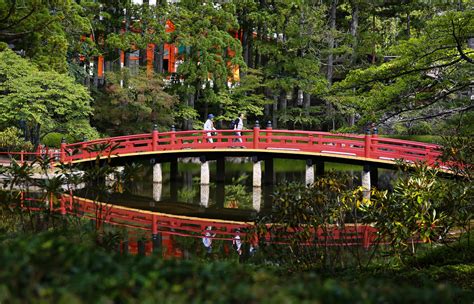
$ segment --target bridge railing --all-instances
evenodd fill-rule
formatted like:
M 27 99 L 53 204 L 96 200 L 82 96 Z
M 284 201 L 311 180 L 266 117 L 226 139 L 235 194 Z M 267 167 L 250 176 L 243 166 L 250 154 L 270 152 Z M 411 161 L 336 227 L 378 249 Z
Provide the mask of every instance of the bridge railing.
M 244 130 L 238 135 L 232 130 L 215 130 L 211 132 L 202 130 L 157 132 L 156 130 L 151 133 L 116 137 L 72 144 L 64 144 L 61 148 L 62 161 L 75 161 L 94 158 L 98 156 L 121 155 L 145 152 L 196 149 L 236 148 L 299 151 L 305 152 L 338 155 L 346 157 L 367 158 L 393 161 L 397 159 L 404 159 L 410 162 L 425 161 L 433 165 L 440 154 L 438 145 L 396 139 L 382 138 L 374 134 L 370 135 L 340 134 L 324 132 L 263 129 L 257 128 L 249 130 Z

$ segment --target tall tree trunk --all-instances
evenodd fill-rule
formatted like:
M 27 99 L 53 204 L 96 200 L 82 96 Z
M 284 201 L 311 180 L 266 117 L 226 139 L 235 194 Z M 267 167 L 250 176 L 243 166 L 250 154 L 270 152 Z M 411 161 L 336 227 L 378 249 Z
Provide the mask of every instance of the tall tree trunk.
M 188 96 L 188 100 L 187 105 L 192 108 L 194 109 L 195 103 L 195 95 L 194 93 L 190 93 Z M 191 119 L 187 119 L 185 123 L 185 129 L 189 130 L 193 129 L 193 120 Z
M 350 31 L 352 38 L 352 44 L 351 65 L 355 65 L 357 61 L 357 53 L 358 39 L 357 34 L 359 22 L 359 7 L 358 0 L 351 0 L 351 8 L 352 6 L 351 14 L 351 18 Z M 349 124 L 351 127 L 355 125 L 355 113 L 351 113 L 349 119 Z
M 335 44 L 334 32 L 336 31 L 336 22 L 337 4 L 337 0 L 332 0 L 331 4 L 330 15 L 330 29 L 331 33 L 330 33 L 328 46 L 329 48 L 329 52 L 327 66 L 327 79 L 329 87 L 331 87 L 333 82 L 333 78 L 334 58 L 333 51 Z M 334 108 L 330 102 L 326 102 L 327 112 L 328 116 L 332 118 L 332 129 L 336 128 L 335 127 L 334 112 Z
M 277 129 L 278 127 L 278 95 L 275 94 L 274 97 L 274 99 L 272 111 L 273 116 L 272 117 L 272 124 L 274 129 Z
M 287 93 L 283 90 L 280 91 L 279 100 L 279 110 L 280 114 L 286 115 L 287 105 Z M 284 126 L 285 128 L 287 127 L 286 122 Z
M 352 0 L 351 3 L 352 9 L 351 14 L 351 18 L 350 31 L 352 38 L 352 49 L 351 60 L 351 64 L 355 63 L 357 59 L 357 53 L 356 51 L 358 43 L 357 34 L 358 27 L 359 23 L 359 6 L 356 0 Z
M 372 54 L 371 63 L 374 64 L 376 63 L 376 40 L 375 36 L 376 28 L 376 20 L 375 11 L 373 11 L 372 20 L 372 31 L 373 35 L 372 48 Z
M 333 51 L 335 44 L 334 32 L 336 29 L 336 18 L 337 0 L 332 0 L 330 12 L 330 28 L 331 34 L 330 32 L 328 44 L 329 52 L 327 66 L 327 79 L 330 86 L 332 85 L 333 77 L 333 70 L 334 58 Z
M 407 25 L 406 23 L 407 29 L 407 38 L 409 39 L 411 36 L 411 26 L 410 21 L 411 23 L 410 16 L 410 12 L 407 12 Z
M 310 93 L 303 93 L 303 106 L 306 115 L 309 115 L 309 110 L 311 103 L 311 97 Z

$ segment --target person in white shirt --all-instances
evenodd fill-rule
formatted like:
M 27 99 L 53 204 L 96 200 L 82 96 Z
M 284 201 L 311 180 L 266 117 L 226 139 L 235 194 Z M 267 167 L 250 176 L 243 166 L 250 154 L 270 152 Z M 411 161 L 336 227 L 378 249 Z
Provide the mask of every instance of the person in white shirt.
M 208 118 L 204 124 L 204 130 L 209 131 L 217 130 L 214 127 L 214 122 L 213 124 L 214 115 L 209 113 Z M 209 137 L 207 140 L 208 142 L 213 143 L 213 139 L 211 138 L 212 134 L 212 132 L 208 132 L 205 134 Z
M 243 142 L 242 138 L 241 137 L 241 130 L 243 130 L 243 120 L 245 119 L 245 115 L 242 113 L 240 113 L 239 116 L 236 121 L 234 128 L 237 132 L 235 132 L 235 136 L 236 135 L 240 137 L 235 140 L 238 142 Z
M 233 239 L 233 246 L 239 255 L 243 254 L 242 253 L 242 243 L 240 235 L 240 230 L 236 230 L 236 234 Z
M 204 236 L 202 240 L 204 247 L 205 245 L 206 251 L 206 252 L 210 254 L 212 251 L 212 238 L 215 237 L 216 234 L 212 232 L 212 226 L 211 226 L 206 227 L 206 228 Z

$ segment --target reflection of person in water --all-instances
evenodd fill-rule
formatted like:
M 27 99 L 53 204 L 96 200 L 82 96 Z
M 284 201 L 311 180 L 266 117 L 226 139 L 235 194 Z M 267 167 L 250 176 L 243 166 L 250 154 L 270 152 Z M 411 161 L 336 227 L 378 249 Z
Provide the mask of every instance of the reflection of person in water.
M 233 239 L 233 246 L 239 255 L 243 254 L 242 253 L 242 243 L 240 235 L 240 231 L 238 228 L 236 231 L 236 234 Z
M 212 226 L 208 226 L 206 229 L 206 231 L 202 240 L 208 254 L 212 252 L 212 238 L 215 237 L 216 234 L 212 232 Z

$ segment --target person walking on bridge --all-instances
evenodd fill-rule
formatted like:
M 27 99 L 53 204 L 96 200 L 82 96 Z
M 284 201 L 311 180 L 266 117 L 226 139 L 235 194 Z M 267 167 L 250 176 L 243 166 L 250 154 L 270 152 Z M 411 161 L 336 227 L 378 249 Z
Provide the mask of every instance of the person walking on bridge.
M 241 131 L 244 129 L 244 123 L 245 115 L 244 113 L 240 113 L 238 117 L 235 121 L 234 125 L 235 135 L 240 136 L 234 140 L 237 142 L 238 142 L 242 143 L 243 141 L 241 137 L 242 133 Z
M 216 130 L 214 126 L 213 119 L 214 119 L 214 115 L 213 114 L 209 114 L 207 119 L 205 123 L 204 124 L 204 130 L 207 131 L 211 131 Z M 207 132 L 206 134 L 208 138 L 207 139 L 208 142 L 213 143 L 212 134 L 212 132 Z

